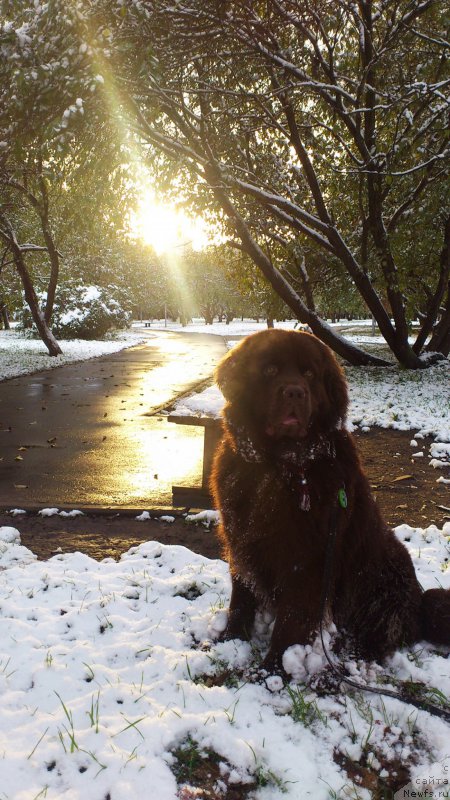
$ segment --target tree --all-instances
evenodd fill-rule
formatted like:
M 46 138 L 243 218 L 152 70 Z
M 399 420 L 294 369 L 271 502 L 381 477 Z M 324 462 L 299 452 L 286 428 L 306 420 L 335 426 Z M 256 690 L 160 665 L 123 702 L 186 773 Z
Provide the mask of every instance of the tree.
M 23 285 L 25 298 L 29 306 L 33 320 L 40 335 L 43 341 L 46 345 L 51 356 L 60 355 L 62 351 L 47 323 L 43 312 L 40 307 L 37 295 L 27 267 L 25 258 L 27 252 L 39 251 L 43 249 L 31 244 L 20 244 L 15 230 L 9 219 L 6 215 L 0 213 L 0 237 L 6 246 L 7 251 L 11 253 L 12 259 Z
M 314 0 L 258 3 L 206 0 L 172 3 L 167 0 L 113 4 L 103 0 L 67 4 L 60 0 L 33 6 L 22 1 L 0 3 L 4 21 L 1 29 L 0 152 L 22 164 L 24 155 L 47 168 L 70 151 L 87 117 L 98 131 L 116 123 L 119 141 L 132 145 L 132 133 L 141 146 L 141 155 L 131 149 L 122 157 L 132 163 L 147 158 L 162 185 L 169 187 L 193 209 L 219 224 L 232 244 L 247 255 L 295 315 L 351 363 L 385 363 L 336 336 L 320 315 L 324 297 L 333 285 L 368 307 L 397 361 L 409 367 L 423 366 L 422 350 L 433 348 L 445 354 L 449 348 L 448 248 L 445 173 L 448 150 L 444 65 L 446 48 L 443 5 L 433 0 L 385 0 L 381 7 L 372 0 Z M 408 342 L 408 323 L 418 315 L 422 325 L 414 344 Z
M 247 254 L 291 310 L 339 354 L 353 363 L 381 363 L 378 359 L 337 337 L 290 278 L 307 245 L 315 244 L 329 270 L 338 268 L 360 295 L 398 361 L 411 369 L 423 366 L 424 330 L 435 330 L 448 284 L 448 262 L 438 256 L 442 245 L 427 228 L 445 174 L 448 145 L 444 66 L 445 49 L 443 7 L 431 0 L 388 0 L 381 6 L 370 0 L 348 4 L 342 0 L 285 0 L 265 3 L 193 0 L 189 4 L 152 0 L 110 12 L 108 21 L 116 36 L 106 83 L 113 88 L 130 125 L 145 142 L 172 162 L 172 167 L 163 167 L 192 206 L 220 219 L 232 242 Z M 408 342 L 408 322 L 417 310 L 408 283 L 413 273 L 402 249 L 407 238 L 414 244 L 416 230 L 428 248 L 430 270 L 414 288 L 421 302 L 427 297 L 427 310 L 415 346 Z M 443 351 L 450 319 L 443 313 L 439 349 Z
M 67 168 L 74 160 L 74 154 L 77 130 L 84 129 L 84 93 L 96 87 L 97 79 L 92 76 L 86 39 L 87 31 L 80 5 L 68 8 L 55 1 L 44 7 L 37 4 L 2 2 L 1 7 L 0 48 L 0 238 L 11 256 L 23 285 L 25 297 L 37 328 L 51 355 L 59 355 L 61 349 L 51 331 L 50 326 L 60 270 L 60 255 L 54 233 L 57 206 L 51 202 L 63 189 L 67 174 Z M 31 252 L 45 254 L 49 263 L 44 311 L 39 306 L 33 272 L 28 256 Z M 34 215 L 39 224 L 36 244 L 21 243 L 21 235 L 33 227 L 28 218 Z M 100 116 L 90 115 L 91 130 Z

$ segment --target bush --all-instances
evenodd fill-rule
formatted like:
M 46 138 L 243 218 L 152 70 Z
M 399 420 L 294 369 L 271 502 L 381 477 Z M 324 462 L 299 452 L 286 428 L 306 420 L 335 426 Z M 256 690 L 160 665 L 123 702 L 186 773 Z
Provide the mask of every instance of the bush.
M 64 339 L 74 338 L 87 339 L 94 339 L 103 337 L 107 332 L 113 329 L 122 329 L 128 327 L 131 321 L 131 312 L 123 308 L 123 304 L 114 297 L 114 287 L 106 288 L 94 285 L 85 286 L 77 284 L 76 285 L 64 286 L 59 289 L 54 307 L 51 325 L 52 330 L 56 337 Z M 23 311 L 22 326 L 26 328 L 31 327 L 31 317 L 28 307 Z M 45 294 L 42 298 L 42 306 L 45 302 Z

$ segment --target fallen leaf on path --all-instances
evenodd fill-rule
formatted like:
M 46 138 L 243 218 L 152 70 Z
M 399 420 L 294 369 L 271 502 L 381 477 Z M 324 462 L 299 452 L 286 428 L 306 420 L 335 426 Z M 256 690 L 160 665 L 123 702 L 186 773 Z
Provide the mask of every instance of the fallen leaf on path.
M 14 488 L 19 489 L 25 489 L 29 487 L 26 485 L 18 484 L 14 484 Z
M 396 482 L 405 480 L 414 479 L 414 476 L 412 475 L 403 475 L 392 479 L 393 482 Z

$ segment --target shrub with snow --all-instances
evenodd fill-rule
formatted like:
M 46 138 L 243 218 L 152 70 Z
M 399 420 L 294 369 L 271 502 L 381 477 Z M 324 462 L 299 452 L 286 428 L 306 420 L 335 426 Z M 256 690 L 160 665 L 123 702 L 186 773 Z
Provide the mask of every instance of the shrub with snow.
M 128 327 L 131 321 L 131 313 L 124 308 L 113 287 L 101 287 L 97 285 L 88 285 L 73 284 L 63 286 L 59 289 L 54 307 L 51 326 L 55 335 L 60 338 L 98 339 L 113 329 L 122 329 Z M 23 327 L 30 327 L 31 317 L 29 310 L 24 310 L 22 321 Z M 45 294 L 42 299 L 42 306 L 45 302 Z

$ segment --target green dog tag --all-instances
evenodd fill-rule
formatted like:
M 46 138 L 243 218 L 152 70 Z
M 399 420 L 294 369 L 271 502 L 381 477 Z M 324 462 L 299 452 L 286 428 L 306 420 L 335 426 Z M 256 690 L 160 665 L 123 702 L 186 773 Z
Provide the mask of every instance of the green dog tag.
M 348 501 L 345 489 L 343 488 L 342 488 L 338 490 L 338 501 L 341 508 L 345 509 L 348 505 Z

